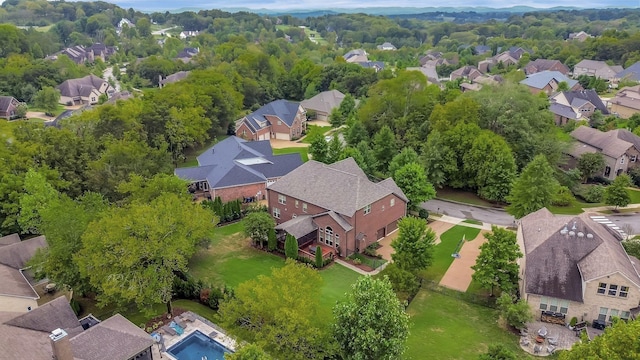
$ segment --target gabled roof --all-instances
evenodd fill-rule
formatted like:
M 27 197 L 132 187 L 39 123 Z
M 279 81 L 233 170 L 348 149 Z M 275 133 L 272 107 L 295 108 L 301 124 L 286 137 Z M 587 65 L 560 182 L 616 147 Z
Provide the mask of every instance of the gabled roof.
M 254 112 L 247 115 L 239 121 L 246 123 L 254 132 L 258 130 L 270 126 L 273 119 L 278 119 L 284 122 L 287 126 L 291 127 L 292 126 L 299 109 L 300 103 L 284 100 L 276 100 L 263 106 Z
M 581 143 L 587 144 L 600 150 L 605 155 L 617 159 L 632 147 L 635 146 L 634 143 L 623 140 L 622 137 L 632 139 L 634 135 L 633 134 L 629 135 L 627 130 L 621 129 L 612 130 L 605 133 L 597 129 L 594 129 L 583 125 L 572 131 L 570 135 Z
M 439 84 L 439 78 L 435 66 L 423 65 L 425 66 L 417 67 L 408 67 L 404 70 L 409 71 L 418 71 L 422 73 L 426 78 L 427 76 L 428 81 L 432 83 Z
M 554 79 L 559 83 L 564 81 L 568 84 L 569 88 L 573 88 L 578 82 L 577 80 L 570 79 L 561 73 L 557 71 L 543 71 L 528 76 L 523 80 L 519 83 L 538 89 L 542 89 L 550 83 Z
M 589 102 L 595 106 L 595 108 L 605 115 L 609 114 L 608 110 L 597 93 L 593 90 L 579 90 L 575 91 L 567 91 L 561 92 L 553 96 L 552 99 L 556 102 L 575 107 L 579 107 L 583 105 L 587 102 Z
M 10 234 L 12 235 L 8 235 L 1 237 L 0 238 L 0 246 L 10 245 L 13 244 L 18 243 L 21 241 L 19 235 L 17 234 Z
M 33 299 L 39 299 L 39 296 L 25 277 L 21 271 L 6 265 L 0 264 L 0 295 Z
M 19 242 L 17 242 L 4 246 L 0 246 L 0 264 L 8 266 L 17 270 L 25 268 L 28 261 L 32 257 L 33 257 L 38 249 L 43 248 L 47 246 L 46 240 L 44 236 L 40 236 Z
M 56 87 L 61 93 L 61 95 L 69 97 L 75 97 L 80 96 L 84 97 L 89 96 L 94 89 L 99 89 L 106 81 L 92 74 L 82 78 L 76 79 L 70 79 L 65 81 L 61 84 Z
M 367 54 L 365 50 L 361 49 L 354 49 L 356 50 L 351 50 L 344 55 L 343 58 L 344 58 L 346 62 L 350 62 L 350 63 L 354 62 L 363 61 L 368 61 Z
M 575 65 L 575 67 L 586 68 L 596 70 L 602 69 L 610 66 L 603 61 L 592 60 L 584 59 Z
M 622 79 L 636 81 L 640 81 L 640 61 L 638 61 L 626 69 L 616 74 L 615 78 Z
M 304 108 L 322 112 L 330 114 L 333 109 L 340 106 L 341 103 L 345 96 L 346 95 L 337 90 L 328 90 L 320 93 L 307 100 L 303 100 L 300 104 Z
M 565 105 L 560 103 L 552 102 L 549 107 L 549 111 L 559 116 L 575 120 L 581 118 L 581 113 L 579 113 L 575 112 L 573 108 L 571 106 Z
M 202 181 L 206 180 L 211 188 L 217 188 L 264 182 L 268 179 L 280 177 L 288 173 L 302 164 L 302 160 L 299 153 L 291 154 L 273 155 L 269 140 L 251 142 L 232 136 L 221 141 L 205 151 L 197 159 L 200 166 L 187 168 L 179 168 L 174 171 L 177 176 L 188 181 Z
M 541 59 L 537 59 L 530 62 L 525 66 L 525 73 L 530 74 L 543 71 L 550 70 L 554 67 L 560 67 L 563 74 L 567 74 L 570 70 L 568 67 L 558 60 Z
M 354 62 L 361 66 L 365 68 L 384 69 L 384 62 L 380 61 L 357 61 L 359 62 Z
M 190 71 L 179 71 L 179 72 L 169 75 L 165 78 L 161 80 L 160 79 L 160 83 L 164 85 L 165 84 L 174 83 L 176 82 L 184 79 L 189 75 Z
M 623 248 L 618 239 L 601 224 L 594 222 L 587 213 L 576 216 L 557 216 L 550 213 L 547 209 L 543 208 L 521 219 L 521 229 L 524 242 L 526 260 L 525 277 L 526 284 L 525 291 L 529 293 L 582 302 L 582 282 L 594 280 L 617 272 L 622 274 L 640 288 L 640 277 Z M 566 228 L 566 233 L 560 233 Z
M 48 333 L 58 328 L 60 328 L 74 332 L 81 330 L 81 325 L 70 306 L 66 297 L 62 296 L 57 298 L 30 311 L 4 323 L 7 325 Z
M 9 111 L 13 103 L 18 101 L 13 97 L 11 96 L 0 96 L 0 111 Z
M 348 217 L 354 216 L 355 212 L 372 203 L 395 192 L 390 189 L 390 183 L 380 184 L 368 180 L 353 158 L 349 158 L 330 165 L 311 160 L 296 169 L 269 186 L 270 189 L 282 194 L 293 197 Z M 406 196 L 399 197 L 404 201 Z M 387 180 L 395 184 L 391 178 Z
M 71 338 L 70 342 L 72 346 L 74 357 L 84 360 L 101 360 L 105 359 L 122 360 L 126 360 L 132 358 L 141 351 L 153 345 L 154 341 L 151 336 L 118 313 L 110 318 L 90 328 Z

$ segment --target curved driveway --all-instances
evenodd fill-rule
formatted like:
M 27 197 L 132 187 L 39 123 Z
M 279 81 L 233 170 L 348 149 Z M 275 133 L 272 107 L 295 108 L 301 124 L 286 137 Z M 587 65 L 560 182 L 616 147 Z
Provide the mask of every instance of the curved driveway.
M 487 208 L 470 205 L 439 200 L 434 199 L 424 203 L 421 206 L 430 212 L 436 213 L 464 219 L 473 219 L 491 224 L 506 226 L 515 226 L 515 218 L 503 210 L 496 208 Z M 640 234 L 640 213 L 625 213 L 616 215 L 610 214 L 604 215 L 621 228 L 628 226 L 632 229 L 632 234 Z

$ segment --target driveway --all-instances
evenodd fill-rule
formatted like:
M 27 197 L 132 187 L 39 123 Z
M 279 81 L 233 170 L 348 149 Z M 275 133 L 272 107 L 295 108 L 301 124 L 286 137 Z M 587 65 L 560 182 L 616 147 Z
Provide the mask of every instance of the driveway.
M 479 207 L 471 205 L 449 202 L 435 199 L 421 204 L 422 207 L 430 212 L 446 215 L 463 219 L 474 219 L 486 223 L 505 226 L 515 226 L 515 218 L 503 210 Z

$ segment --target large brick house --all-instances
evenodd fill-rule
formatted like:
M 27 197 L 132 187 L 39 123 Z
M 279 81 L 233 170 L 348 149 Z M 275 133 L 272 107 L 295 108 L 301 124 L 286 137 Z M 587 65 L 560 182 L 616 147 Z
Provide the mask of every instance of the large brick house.
M 366 175 L 351 157 L 333 164 L 328 165 L 312 160 L 294 170 L 267 188 L 269 209 L 278 224 L 276 228 L 281 234 L 285 232 L 295 236 L 301 247 L 317 242 L 332 249 L 339 256 L 346 256 L 362 250 L 372 243 L 376 242 L 397 229 L 399 220 L 406 215 L 407 198 L 391 178 L 376 183 L 369 180 Z
M 274 155 L 269 140 L 250 142 L 237 137 L 229 137 L 216 144 L 197 157 L 199 167 L 179 168 L 174 170 L 175 175 L 190 182 L 190 189 L 195 195 L 210 198 L 220 197 L 224 202 L 242 198 L 254 198 L 263 199 L 266 194 L 267 185 L 273 183 L 279 178 L 303 164 L 299 153 L 290 154 Z
M 293 140 L 302 136 L 302 134 L 306 129 L 306 110 L 298 103 L 285 100 L 277 100 L 268 104 L 236 121 L 236 136 L 249 140 L 267 140 L 271 138 L 285 140 Z
M 586 153 L 601 153 L 605 161 L 605 167 L 600 175 L 611 180 L 615 179 L 618 175 L 628 172 L 630 168 L 638 166 L 640 162 L 640 137 L 625 129 L 617 129 L 606 132 L 585 126 L 580 126 L 569 134 L 576 140 L 569 152 L 568 167 L 575 167 L 579 158 Z
M 17 116 L 16 114 L 18 106 L 20 105 L 20 102 L 12 96 L 0 96 L 0 117 L 8 120 L 12 119 Z
M 524 256 L 520 261 L 520 294 L 537 314 L 543 310 L 559 317 L 565 317 L 567 323 L 574 316 L 580 321 L 598 321 L 604 324 L 611 321 L 613 317 L 628 319 L 635 317 L 639 311 L 640 295 L 640 277 L 637 267 L 640 261 L 626 253 L 620 242 L 622 236 L 618 229 L 603 217 L 584 213 L 577 216 L 554 215 L 544 208 L 522 218 L 518 227 L 517 240 Z
M 60 92 L 60 98 L 59 103 L 65 105 L 97 104 L 101 95 L 106 94 L 109 98 L 115 93 L 115 89 L 105 80 L 92 74 L 81 78 L 66 80 L 55 88 Z

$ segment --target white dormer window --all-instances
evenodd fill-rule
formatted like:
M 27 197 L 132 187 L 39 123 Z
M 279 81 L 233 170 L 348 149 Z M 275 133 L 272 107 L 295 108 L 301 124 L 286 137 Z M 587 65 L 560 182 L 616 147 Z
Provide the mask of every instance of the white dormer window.
M 391 198 L 390 201 L 390 205 L 392 208 L 395 204 L 395 198 Z

